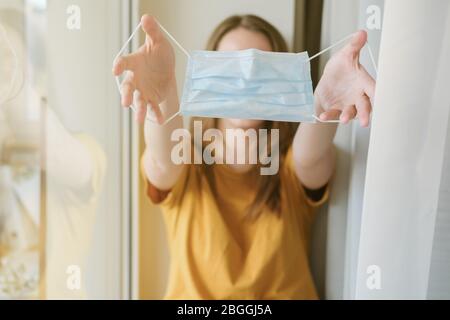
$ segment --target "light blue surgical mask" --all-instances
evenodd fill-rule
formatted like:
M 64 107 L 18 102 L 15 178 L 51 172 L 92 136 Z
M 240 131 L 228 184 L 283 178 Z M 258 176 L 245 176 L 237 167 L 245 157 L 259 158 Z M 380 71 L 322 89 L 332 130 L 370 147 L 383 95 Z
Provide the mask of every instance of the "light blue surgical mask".
M 348 36 L 310 58 L 307 52 L 297 53 L 289 53 L 269 52 L 252 49 L 240 51 L 195 51 L 191 53 L 184 49 L 166 29 L 160 25 L 161 29 L 189 58 L 186 74 L 184 88 L 179 112 L 169 117 L 163 125 L 169 122 L 179 115 L 214 118 L 224 118 L 313 123 L 321 122 L 315 114 L 314 97 L 311 75 L 310 61 L 354 36 Z M 147 120 L 157 123 L 149 107 Z M 124 48 L 142 26 L 140 24 L 133 33 Z M 373 56 L 369 46 L 369 52 L 373 62 Z M 333 120 L 325 122 L 339 123 Z M 118 79 L 117 82 L 120 91 L 120 84 Z
M 180 107 L 182 115 L 218 118 L 231 118 L 279 121 L 314 122 L 314 99 L 310 68 L 309 58 L 306 52 L 296 54 L 267 52 L 254 49 L 240 51 L 196 51 L 191 54 L 187 68 L 184 89 Z

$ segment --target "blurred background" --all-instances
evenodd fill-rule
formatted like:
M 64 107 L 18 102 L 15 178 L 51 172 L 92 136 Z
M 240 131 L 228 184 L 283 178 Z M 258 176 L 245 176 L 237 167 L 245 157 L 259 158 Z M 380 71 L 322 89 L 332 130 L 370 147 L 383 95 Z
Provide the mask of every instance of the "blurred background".
M 210 34 L 218 23 L 232 14 L 256 14 L 269 21 L 281 31 L 293 52 L 307 51 L 312 55 L 359 29 L 366 29 L 379 70 L 372 129 L 361 129 L 356 123 L 340 127 L 335 142 L 338 149 L 338 165 L 329 203 L 317 216 L 312 245 L 311 267 L 320 296 L 326 299 L 403 298 L 450 298 L 450 138 L 449 121 L 450 97 L 447 89 L 450 76 L 450 62 L 446 60 L 450 53 L 450 4 L 447 0 L 427 1 L 385 0 L 269 0 L 265 1 L 245 0 L 165 0 L 0 0 L 0 299 L 160 299 L 164 296 L 170 261 L 163 220 L 158 209 L 148 202 L 138 165 L 143 146 L 142 133 L 128 110 L 123 110 L 111 69 L 114 58 L 137 25 L 142 14 L 150 12 L 188 50 L 203 49 Z M 374 291 L 367 286 L 368 269 L 375 265 L 382 269 L 382 288 Z M 176 48 L 178 85 L 181 91 L 187 58 Z M 313 79 L 317 83 L 330 52 L 312 62 Z M 377 75 L 365 47 L 360 60 L 375 79 Z M 140 31 L 127 49 L 137 48 L 144 38 Z

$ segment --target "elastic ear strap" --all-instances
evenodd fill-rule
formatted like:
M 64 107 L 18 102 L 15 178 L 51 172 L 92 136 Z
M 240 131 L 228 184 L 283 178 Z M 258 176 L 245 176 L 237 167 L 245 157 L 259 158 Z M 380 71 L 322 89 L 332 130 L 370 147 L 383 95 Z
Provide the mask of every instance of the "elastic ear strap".
M 353 33 L 340 40 L 332 45 L 324 49 L 318 53 L 309 58 L 308 62 L 316 58 L 326 52 L 334 48 L 351 38 L 354 34 L 355 33 Z
M 122 55 L 124 51 L 128 48 L 129 44 L 132 40 L 136 34 L 140 29 L 142 25 L 142 23 L 140 22 L 131 35 L 125 43 L 119 52 L 116 56 L 114 60 L 114 62 Z
M 189 53 L 169 32 L 158 22 L 158 24 L 161 30 L 172 40 L 185 55 L 189 58 L 191 57 Z
M 375 60 L 372 49 L 370 45 L 369 41 L 366 42 L 368 48 L 369 56 L 371 60 L 376 76 L 378 77 L 378 68 L 376 63 Z
M 189 58 L 191 58 L 191 56 L 187 50 L 175 39 L 175 37 L 170 34 L 167 30 L 167 29 L 162 26 L 163 25 L 158 22 L 159 26 L 162 31 L 172 40 L 185 55 Z M 163 126 L 167 124 L 177 117 L 177 116 L 181 115 L 181 110 L 179 110 L 179 111 L 170 117 L 166 120 L 164 122 L 162 125 Z M 148 119 L 154 122 L 156 122 L 154 120 L 150 119 Z
M 174 119 L 181 114 L 181 110 L 179 111 L 167 119 L 162 125 L 165 125 L 170 122 Z
M 313 118 L 317 121 L 321 123 L 334 123 L 339 124 L 340 122 L 340 120 L 330 120 L 324 121 L 320 119 L 320 118 L 315 115 L 313 115 Z
M 191 58 L 191 56 L 187 50 L 176 40 L 174 36 L 173 36 L 168 32 L 166 28 L 165 28 L 157 21 L 158 24 L 160 28 L 167 36 L 170 40 L 174 42 L 179 49 L 189 58 Z M 161 126 L 163 126 L 167 124 L 181 114 L 181 110 L 171 116 L 162 123 Z M 157 121 L 147 116 L 147 120 L 154 123 L 157 123 Z
M 131 35 L 120 50 L 114 59 L 114 63 L 113 61 L 114 64 L 117 60 L 124 52 L 128 47 L 130 43 L 136 34 L 140 29 L 142 24 L 140 22 L 138 25 L 132 33 Z M 120 93 L 121 91 L 121 85 L 119 76 L 117 76 L 115 77 L 116 81 L 116 84 L 119 91 Z M 132 110 L 135 111 L 135 110 L 132 106 Z
M 332 49 L 346 41 L 350 39 L 354 34 L 351 34 L 349 35 L 330 46 L 324 49 L 318 53 L 308 59 L 308 61 L 310 61 L 318 57 L 324 53 Z M 367 39 L 366 44 L 368 48 L 369 55 L 375 71 L 378 76 L 378 70 L 375 61 L 372 49 L 368 40 Z
M 349 35 L 330 46 L 324 49 L 318 53 L 309 58 L 308 61 L 310 61 L 318 57 L 324 53 L 332 49 L 346 41 L 350 39 L 354 34 L 351 34 Z M 371 62 L 373 66 L 377 76 L 378 76 L 378 70 L 374 57 L 372 49 L 368 40 L 367 39 L 366 44 L 368 48 L 369 56 L 371 60 Z
M 2 103 L 5 103 L 13 99 L 13 97 L 10 97 L 14 88 L 14 86 L 17 76 L 19 63 L 18 58 L 17 52 L 15 51 L 13 46 L 7 34 L 5 29 L 1 23 L 0 24 L 0 31 L 2 32 L 5 39 L 6 44 L 9 48 L 10 49 L 13 56 L 14 64 L 14 69 L 13 74 L 11 80 L 10 87 L 8 91 L 6 100 Z
M 161 126 L 163 126 L 167 124 L 173 120 L 174 119 L 181 114 L 181 110 L 171 116 L 162 123 Z M 158 123 L 155 119 L 153 119 L 147 115 L 146 120 L 155 124 L 159 124 Z M 133 109 L 135 111 L 133 106 L 132 110 Z

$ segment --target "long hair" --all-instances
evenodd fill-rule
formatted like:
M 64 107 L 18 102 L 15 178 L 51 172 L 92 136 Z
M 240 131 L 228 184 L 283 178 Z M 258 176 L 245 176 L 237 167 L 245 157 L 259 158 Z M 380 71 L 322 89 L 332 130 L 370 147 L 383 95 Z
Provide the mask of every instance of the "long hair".
M 242 28 L 263 34 L 269 40 L 273 52 L 288 52 L 288 46 L 279 31 L 268 22 L 261 18 L 253 15 L 236 15 L 228 18 L 218 25 L 210 37 L 206 49 L 212 51 L 216 51 L 223 37 L 229 32 L 238 28 Z M 258 218 L 265 207 L 269 208 L 273 212 L 277 214 L 281 212 L 280 201 L 280 176 L 278 174 L 271 176 L 266 176 L 258 175 L 256 191 L 256 196 L 248 207 L 246 217 L 253 219 Z M 279 129 L 279 149 L 280 169 L 283 165 L 285 156 L 293 140 L 298 124 L 285 122 L 278 122 L 266 121 L 264 125 L 264 129 Z M 214 173 L 211 165 L 203 164 L 198 168 L 206 178 L 210 186 L 213 193 L 216 198 L 220 196 L 216 191 Z M 193 132 L 194 121 L 202 121 L 204 130 L 218 127 L 218 119 L 193 117 L 191 120 L 191 132 Z

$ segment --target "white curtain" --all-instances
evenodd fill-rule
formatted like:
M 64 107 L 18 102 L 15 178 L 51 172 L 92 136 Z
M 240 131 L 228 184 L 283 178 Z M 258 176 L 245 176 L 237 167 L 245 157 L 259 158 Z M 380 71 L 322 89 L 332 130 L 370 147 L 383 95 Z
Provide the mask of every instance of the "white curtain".
M 321 210 L 316 219 L 312 252 L 312 268 L 315 273 L 326 261 L 325 270 L 325 288 L 323 297 L 327 299 L 348 299 L 354 297 L 360 226 L 361 224 L 362 204 L 364 189 L 366 162 L 370 133 L 370 129 L 360 127 L 356 121 L 351 125 L 339 127 L 334 143 L 337 148 L 337 167 L 333 181 L 329 204 Z M 366 29 L 368 33 L 368 37 L 375 59 L 377 61 L 381 30 L 377 28 L 367 30 L 367 21 L 371 14 L 367 9 L 372 6 L 377 6 L 382 14 L 384 6 L 384 0 L 350 0 L 344 1 L 324 0 L 324 6 L 322 32 L 322 49 L 336 42 L 345 36 L 359 29 Z M 372 64 L 366 47 L 362 51 L 360 61 L 372 76 L 376 77 L 375 71 Z M 333 52 L 321 57 L 321 67 L 325 65 Z M 321 279 L 320 274 L 316 281 L 320 290 Z M 326 248 L 326 256 L 322 257 L 321 249 Z M 342 48 L 338 47 L 334 52 Z
M 445 184 L 442 180 L 449 120 L 450 98 L 450 0 L 427 1 L 423 0 L 386 0 L 382 39 L 380 51 L 378 81 L 368 159 L 357 269 L 355 299 L 426 299 L 428 293 L 436 219 L 438 210 L 450 212 L 439 204 L 445 197 Z

